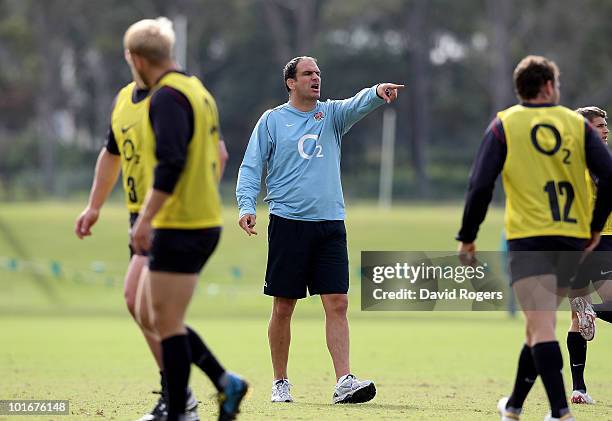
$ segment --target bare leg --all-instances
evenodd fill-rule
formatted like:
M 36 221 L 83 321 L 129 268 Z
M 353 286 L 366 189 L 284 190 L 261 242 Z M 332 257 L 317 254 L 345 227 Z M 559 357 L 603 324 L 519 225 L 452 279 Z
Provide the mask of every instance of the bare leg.
M 542 275 L 522 279 L 515 282 L 513 287 L 518 300 L 523 310 L 526 320 L 526 344 L 531 347 L 538 343 L 545 342 L 555 341 L 556 308 L 566 292 L 566 290 L 558 290 L 556 287 L 556 277 L 553 275 Z
M 288 378 L 287 372 L 288 358 L 291 337 L 290 328 L 291 319 L 297 300 L 279 297 L 274 297 L 273 307 L 268 330 L 269 343 L 274 374 L 274 380 L 284 379 Z
M 567 293 L 567 289 L 557 289 L 557 281 L 555 275 L 541 275 L 522 279 L 514 283 L 514 290 L 521 305 L 526 318 L 527 336 L 527 344 L 531 349 L 531 354 L 536 372 L 541 378 L 546 390 L 551 409 L 552 416 L 557 418 L 569 412 L 565 391 L 562 373 L 563 362 L 561 352 L 555 335 L 556 315 L 556 309 L 561 300 Z
M 599 281 L 595 283 L 595 289 L 602 301 L 604 303 L 612 301 L 612 280 L 602 280 L 604 281 Z
M 135 313 L 135 318 L 141 329 L 146 336 L 156 342 L 160 343 L 160 338 L 155 326 L 155 316 L 153 308 L 153 302 L 151 288 L 151 283 L 148 268 L 144 268 L 141 274 L 141 278 L 139 282 L 136 294 Z
M 147 294 L 144 294 L 145 288 L 145 283 L 148 282 L 148 256 L 134 255 L 131 260 L 125 277 L 124 288 L 124 295 L 128 310 L 139 326 L 160 370 L 163 370 L 161 354 L 161 348 L 158 337 L 154 332 L 152 322 L 148 316 L 151 313 L 143 311 L 144 308 L 151 306 L 150 300 L 147 300 Z
M 155 327 L 162 340 L 168 337 L 175 335 L 186 334 L 186 329 L 184 323 L 185 313 L 194 291 L 198 276 L 197 274 L 183 274 L 164 272 L 149 272 L 151 284 L 152 302 L 155 318 Z
M 184 322 L 185 313 L 192 296 L 198 278 L 197 274 L 188 274 L 150 271 L 151 293 L 154 314 L 155 328 L 159 334 L 161 341 L 163 363 L 166 380 L 168 405 L 168 420 L 179 420 L 185 412 L 187 400 L 187 388 L 189 380 L 192 356 L 186 328 Z
M 321 296 L 322 303 L 325 311 L 326 321 L 326 338 L 328 349 L 331 355 L 336 375 L 336 380 L 345 375 L 350 373 L 349 352 L 349 326 L 347 317 L 348 301 L 348 296 L 345 294 L 327 294 Z

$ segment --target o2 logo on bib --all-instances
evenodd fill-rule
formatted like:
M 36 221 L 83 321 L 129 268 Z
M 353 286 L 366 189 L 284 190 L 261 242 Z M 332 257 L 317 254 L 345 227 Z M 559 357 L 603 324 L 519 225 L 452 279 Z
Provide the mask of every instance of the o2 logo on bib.
M 323 149 L 322 145 L 318 144 L 317 145 L 318 135 L 312 134 L 308 134 L 301 137 L 298 142 L 298 151 L 301 157 L 308 160 L 314 157 L 316 158 L 320 158 L 324 157 L 322 149 Z M 308 141 L 312 140 L 313 142 Z

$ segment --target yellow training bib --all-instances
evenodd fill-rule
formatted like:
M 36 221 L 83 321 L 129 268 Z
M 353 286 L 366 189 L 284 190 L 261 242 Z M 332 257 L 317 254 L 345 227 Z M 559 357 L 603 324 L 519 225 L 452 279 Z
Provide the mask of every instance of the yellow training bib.
M 152 185 L 153 175 L 149 165 L 145 165 L 145 161 L 150 161 L 154 158 L 150 147 L 143 146 L 154 141 L 153 134 L 148 115 L 150 96 L 136 103 L 133 102 L 133 94 L 137 85 L 133 82 L 121 89 L 117 96 L 116 101 L 111 117 L 111 128 L 121 156 L 122 172 L 122 178 L 126 204 L 130 212 L 139 213 L 147 192 Z
M 589 172 L 586 171 L 587 184 L 590 202 L 590 209 L 592 210 L 594 207 L 596 196 L 597 187 Z M 608 218 L 602 230 L 601 235 L 612 235 L 612 213 Z
M 220 196 L 218 189 L 218 185 L 220 177 L 220 168 L 218 148 L 219 138 L 219 119 L 215 100 L 202 84 L 199 79 L 194 76 L 189 76 L 176 72 L 170 72 L 163 77 L 154 89 L 158 89 L 163 86 L 168 86 L 182 93 L 188 100 L 193 110 L 194 116 L 194 130 L 188 146 L 186 164 L 172 194 L 166 201 L 153 220 L 153 228 L 193 229 L 214 227 L 222 225 Z
M 568 108 L 560 106 L 527 107 L 520 104 L 498 113 L 504 129 L 507 146 L 507 155 L 502 174 L 503 183 L 506 194 L 505 226 L 508 239 L 513 239 L 537 236 L 565 236 L 579 238 L 590 238 L 591 209 L 585 173 L 586 168 L 585 147 L 585 119 Z

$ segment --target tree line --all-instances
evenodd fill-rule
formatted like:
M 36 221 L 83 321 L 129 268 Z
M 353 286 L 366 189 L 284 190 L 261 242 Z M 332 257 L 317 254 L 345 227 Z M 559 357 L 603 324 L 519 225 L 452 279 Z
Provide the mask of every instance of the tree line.
M 483 132 L 497 110 L 515 103 L 511 81 L 513 67 L 520 58 L 529 53 L 546 55 L 558 62 L 562 73 L 562 103 L 571 107 L 594 104 L 606 109 L 612 101 L 612 57 L 608 53 L 612 2 L 560 0 L 326 0 L 148 0 L 91 2 L 84 0 L 0 0 L 0 197 L 5 199 L 37 196 L 74 194 L 88 190 L 98 149 L 103 145 L 114 95 L 131 77 L 123 58 L 122 37 L 126 28 L 138 19 L 163 15 L 186 24 L 186 70 L 200 77 L 218 101 L 223 132 L 230 154 L 225 191 L 230 191 L 253 125 L 264 110 L 287 100 L 282 78 L 282 66 L 297 54 L 317 56 L 322 73 L 322 98 L 344 98 L 379 81 L 405 82 L 407 88 L 395 106 L 398 113 L 394 190 L 394 199 L 442 199 L 462 197 L 472 159 Z M 377 196 L 382 115 L 379 110 L 355 127 L 344 139 L 342 163 L 346 195 L 361 197 Z

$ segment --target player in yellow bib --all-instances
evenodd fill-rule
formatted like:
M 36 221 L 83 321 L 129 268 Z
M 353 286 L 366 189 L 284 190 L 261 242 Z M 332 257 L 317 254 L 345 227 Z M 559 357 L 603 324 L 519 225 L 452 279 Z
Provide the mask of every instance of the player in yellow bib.
M 129 213 L 130 227 L 135 223 L 147 193 L 153 183 L 152 163 L 155 159 L 151 146 L 154 141 L 153 132 L 149 120 L 149 90 L 133 70 L 134 80 L 119 91 L 115 99 L 106 144 L 98 156 L 95 174 L 88 205 L 77 219 L 75 231 L 80 239 L 92 234 L 91 229 L 98 219 L 102 207 L 117 181 L 120 172 L 122 177 L 125 200 Z M 148 260 L 146 253 L 134 253 L 130 245 L 130 261 L 124 283 L 124 295 L 128 309 L 139 325 L 159 368 L 161 377 L 160 382 L 162 390 L 159 399 L 152 411 L 141 418 L 141 421 L 164 420 L 167 415 L 167 393 L 159 340 L 152 332 L 147 320 L 142 320 L 146 313 L 143 309 L 149 306 L 143 288 L 147 270 Z M 186 408 L 189 421 L 198 421 L 197 408 L 197 401 L 189 389 Z M 219 139 L 218 145 L 220 176 L 227 160 L 227 153 L 223 140 Z M 129 65 L 129 54 L 125 57 Z
M 152 175 L 144 163 L 154 158 L 148 148 L 144 148 L 144 144 L 152 139 L 151 125 L 146 124 L 146 112 L 150 99 L 147 89 L 141 87 L 140 92 L 148 95 L 140 100 L 134 93 L 138 94 L 136 82 L 132 82 L 118 92 L 111 117 L 111 129 L 112 136 L 109 140 L 108 148 L 111 153 L 119 152 L 121 160 L 121 168 L 126 205 L 129 213 L 138 213 L 141 207 L 149 187 L 152 183 Z M 112 145 L 114 139 L 115 150 Z
M 593 340 L 595 333 L 595 317 L 612 323 L 612 215 L 606 222 L 601 234 L 601 240 L 593 252 L 589 254 L 581 264 L 577 273 L 572 283 L 570 297 L 577 297 L 572 300 L 572 320 L 567 337 L 567 346 L 569 353 L 571 368 L 573 388 L 571 399 L 572 403 L 579 404 L 591 404 L 595 402 L 588 393 L 584 378 L 587 349 L 587 341 Z M 590 106 L 577 109 L 576 112 L 586 118 L 599 134 L 603 142 L 607 144 L 608 137 L 607 112 L 597 107 Z M 589 193 L 591 202 L 595 201 L 597 184 L 591 174 L 587 173 L 587 182 L 590 188 Z M 592 305 L 589 288 L 591 281 L 603 303 Z
M 129 27 L 124 36 L 124 44 L 133 69 L 151 91 L 147 109 L 147 122 L 153 135 L 151 142 L 146 142 L 144 147 L 153 158 L 144 162 L 153 176 L 153 181 L 132 232 L 132 245 L 136 253 L 149 252 L 149 274 L 145 281 L 145 288 L 150 292 L 151 306 L 146 318 L 161 341 L 162 357 L 167 389 L 168 411 L 165 421 L 186 420 L 187 389 L 191 363 L 197 365 L 211 380 L 219 392 L 219 421 L 234 420 L 239 410 L 240 404 L 248 389 L 248 384 L 240 377 L 225 370 L 194 330 L 185 325 L 185 315 L 201 270 L 217 246 L 221 232 L 221 206 L 218 186 L 220 175 L 220 164 L 218 154 L 219 122 L 216 104 L 212 96 L 197 78 L 180 71 L 172 58 L 172 44 L 166 27 L 154 20 L 142 20 Z
M 462 225 L 457 238 L 460 242 L 459 254 L 472 258 L 476 250 L 475 239 L 490 202 L 496 179 L 501 172 L 506 196 L 505 229 L 507 233 L 511 282 L 526 319 L 526 339 L 520 353 L 514 388 L 510 397 L 500 399 L 498 407 L 503 421 L 518 420 L 525 400 L 537 377 L 541 377 L 552 409 L 545 420 L 574 420 L 568 408 L 562 374 L 562 354 L 555 335 L 556 309 L 560 300 L 567 294 L 567 288 L 576 269 L 583 250 L 591 251 L 598 243 L 601 231 L 612 207 L 612 159 L 596 132 L 583 117 L 560 105 L 559 72 L 555 63 L 541 56 L 527 56 L 514 69 L 514 87 L 521 103 L 499 113 L 487 130 L 471 172 Z M 590 204 L 585 173 L 587 169 L 599 180 L 597 198 L 593 209 Z

